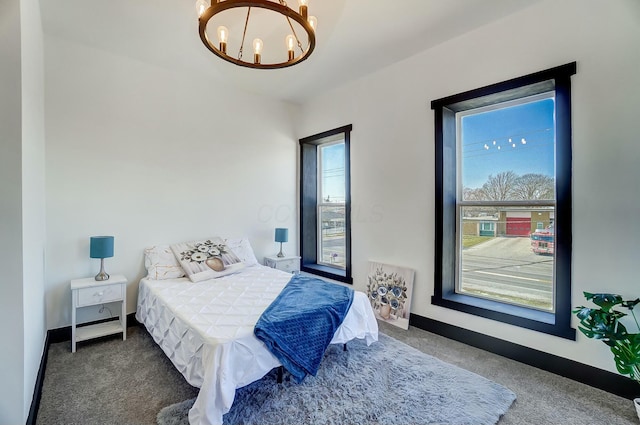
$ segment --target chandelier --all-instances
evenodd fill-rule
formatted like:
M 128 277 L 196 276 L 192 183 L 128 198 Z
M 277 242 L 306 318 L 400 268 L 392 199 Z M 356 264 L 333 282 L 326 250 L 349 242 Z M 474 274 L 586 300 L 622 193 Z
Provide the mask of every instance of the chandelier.
M 299 63 L 308 58 L 315 48 L 315 32 L 318 20 L 313 16 L 308 16 L 308 0 L 299 0 L 299 11 L 290 8 L 284 0 L 209 0 L 197 0 L 196 7 L 199 17 L 199 32 L 201 40 L 208 49 L 217 56 L 235 65 L 258 69 L 275 69 L 288 67 Z M 244 56 L 245 39 L 258 35 L 257 31 L 265 31 L 264 38 L 253 38 L 253 53 L 247 60 Z M 216 28 L 217 38 L 216 43 L 210 38 L 206 28 L 211 23 L 212 28 Z M 231 48 L 238 49 L 235 55 L 228 54 Z M 250 25 L 250 20 L 257 21 L 255 25 Z M 282 41 L 277 41 L 278 33 Z M 276 44 L 280 44 L 280 50 Z

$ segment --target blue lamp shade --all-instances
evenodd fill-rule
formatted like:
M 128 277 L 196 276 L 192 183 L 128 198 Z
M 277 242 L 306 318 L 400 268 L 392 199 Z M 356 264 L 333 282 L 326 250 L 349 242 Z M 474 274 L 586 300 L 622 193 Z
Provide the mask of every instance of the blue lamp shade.
M 108 258 L 113 257 L 114 253 L 114 236 L 95 236 L 90 238 L 90 258 Z
M 287 242 L 288 240 L 288 229 L 286 228 L 276 228 L 275 231 L 275 242 Z

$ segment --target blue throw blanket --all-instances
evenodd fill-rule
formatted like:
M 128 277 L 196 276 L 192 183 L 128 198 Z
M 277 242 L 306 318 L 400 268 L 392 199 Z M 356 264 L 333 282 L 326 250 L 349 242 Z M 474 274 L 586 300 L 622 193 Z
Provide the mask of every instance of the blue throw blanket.
M 300 276 L 294 276 L 280 294 L 264 312 L 255 326 L 254 333 L 258 339 L 262 340 L 288 371 L 293 375 L 297 382 L 301 382 L 307 374 L 316 374 L 325 351 L 337 329 L 343 321 L 353 301 L 354 293 L 352 289 L 318 279 Z

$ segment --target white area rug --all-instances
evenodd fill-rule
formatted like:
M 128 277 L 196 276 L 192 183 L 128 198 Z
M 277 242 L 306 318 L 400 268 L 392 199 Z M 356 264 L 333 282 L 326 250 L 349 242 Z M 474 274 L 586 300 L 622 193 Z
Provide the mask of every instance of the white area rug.
M 348 344 L 348 351 L 344 352 L 341 345 L 328 347 L 317 377 L 309 376 L 299 385 L 286 377 L 283 383 L 277 384 L 274 370 L 260 380 L 238 390 L 231 411 L 224 416 L 224 423 L 229 425 L 252 424 L 340 424 L 375 424 L 386 425 L 405 424 L 494 425 L 517 398 L 513 392 L 499 384 L 423 353 L 386 335 L 380 334 L 380 341 L 368 347 L 359 339 Z M 194 399 L 166 407 L 158 413 L 158 425 L 188 425 L 188 412 Z

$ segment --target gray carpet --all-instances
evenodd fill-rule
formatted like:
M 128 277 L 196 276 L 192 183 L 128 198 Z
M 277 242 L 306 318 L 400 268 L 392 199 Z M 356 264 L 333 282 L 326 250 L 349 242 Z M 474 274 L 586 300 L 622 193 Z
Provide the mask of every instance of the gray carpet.
M 129 327 L 126 342 L 115 336 L 79 343 L 77 353 L 70 353 L 70 342 L 57 343 L 50 346 L 41 400 L 36 423 L 40 425 L 78 424 L 89 425 L 157 425 L 157 414 L 164 407 L 195 397 L 199 390 L 188 385 L 143 327 Z M 519 396 L 497 425 L 583 425 L 588 424 L 635 425 L 639 423 L 632 401 L 467 345 L 412 327 L 407 331 L 380 321 L 381 331 L 425 353 L 478 374 L 513 390 Z
M 345 353 L 340 346 L 332 345 L 327 349 L 317 376 L 309 376 L 300 385 L 289 379 L 278 385 L 274 370 L 260 380 L 238 390 L 231 411 L 224 416 L 224 424 L 236 425 L 261 424 L 311 424 L 316 425 L 371 424 L 390 425 L 411 424 L 494 425 L 517 397 L 512 391 L 480 376 L 434 358 L 381 333 L 379 341 L 368 347 L 361 339 L 350 342 Z M 194 401 L 190 401 L 164 408 L 158 415 L 158 425 L 188 425 L 188 410 Z

